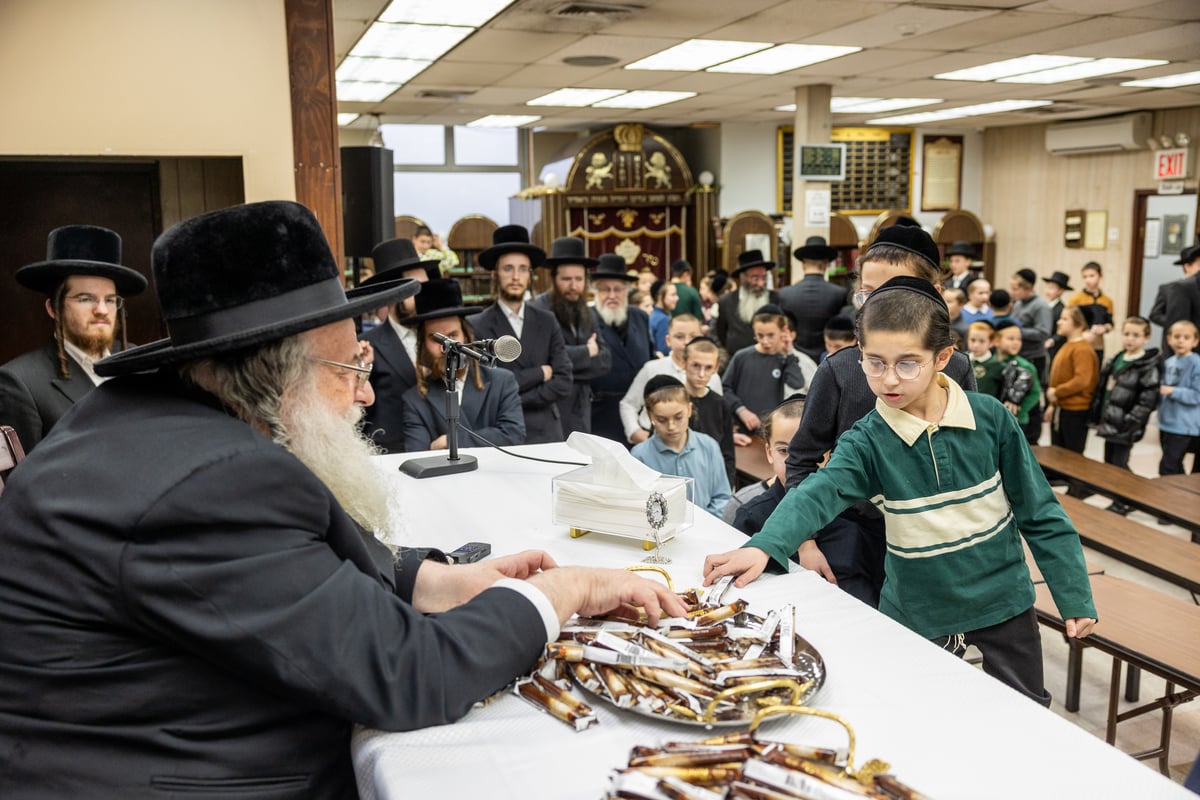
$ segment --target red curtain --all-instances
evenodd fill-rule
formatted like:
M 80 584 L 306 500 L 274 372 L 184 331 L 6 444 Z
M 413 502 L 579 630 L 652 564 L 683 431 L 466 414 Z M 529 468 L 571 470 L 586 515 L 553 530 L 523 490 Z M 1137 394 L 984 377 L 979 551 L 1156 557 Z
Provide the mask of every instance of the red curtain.
M 685 206 L 624 206 L 569 208 L 569 235 L 583 238 L 587 242 L 588 254 L 593 257 L 608 253 L 616 253 L 625 257 L 628 270 L 639 271 L 647 267 L 660 278 L 665 278 L 669 273 L 671 262 L 683 256 L 686 233 Z

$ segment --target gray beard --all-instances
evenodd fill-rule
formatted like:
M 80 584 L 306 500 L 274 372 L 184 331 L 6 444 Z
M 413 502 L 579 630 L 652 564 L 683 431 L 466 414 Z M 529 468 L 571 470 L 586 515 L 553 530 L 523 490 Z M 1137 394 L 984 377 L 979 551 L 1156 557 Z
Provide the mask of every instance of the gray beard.
M 628 318 L 628 305 L 624 304 L 618 308 L 614 310 L 602 304 L 597 304 L 596 309 L 598 315 L 603 322 L 613 327 L 620 327 L 624 325 Z
M 738 300 L 737 307 L 739 316 L 743 321 L 750 323 L 758 309 L 767 304 L 769 299 L 767 289 L 753 290 L 742 286 L 738 291 Z
M 300 387 L 291 397 L 285 397 L 280 409 L 280 416 L 289 437 L 288 449 L 326 485 L 344 510 L 360 525 L 393 549 L 407 537 L 399 510 L 403 503 L 400 496 L 403 490 L 398 480 L 393 482 L 371 457 L 380 451 L 361 433 L 362 407 L 354 406 L 344 415 L 331 411 L 312 385 Z

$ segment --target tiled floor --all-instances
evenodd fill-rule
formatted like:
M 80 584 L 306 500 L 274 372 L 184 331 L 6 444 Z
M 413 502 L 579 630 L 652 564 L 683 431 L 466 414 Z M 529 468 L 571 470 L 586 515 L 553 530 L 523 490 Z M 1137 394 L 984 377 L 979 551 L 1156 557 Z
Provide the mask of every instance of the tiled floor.
M 1100 738 L 1104 738 L 1111 666 L 1111 657 L 1093 650 L 1085 651 L 1080 707 L 1077 713 L 1067 712 L 1060 703 L 1065 693 L 1067 648 L 1061 636 L 1042 626 L 1042 635 L 1047 687 L 1055 697 L 1052 709 Z M 1200 699 L 1176 707 L 1172 732 L 1169 763 L 1173 780 L 1181 783 L 1200 749 Z M 1161 712 L 1152 712 L 1118 725 L 1117 746 L 1125 752 L 1143 751 L 1157 746 L 1161 722 Z M 1101 553 L 1085 548 L 1085 556 L 1090 563 L 1104 568 L 1106 573 L 1149 586 L 1172 596 L 1191 602 L 1192 598 L 1186 590 L 1149 575 Z M 1134 447 L 1130 464 L 1133 472 L 1146 477 L 1156 477 L 1160 453 L 1157 428 L 1152 425 L 1143 440 Z M 1126 710 L 1161 696 L 1164 685 L 1160 679 L 1143 675 L 1140 703 L 1129 703 L 1122 697 L 1120 711 Z M 1164 534 L 1188 539 L 1187 533 L 1180 527 L 1158 525 L 1152 516 L 1135 510 L 1127 518 L 1145 524 Z M 1090 434 L 1084 455 L 1103 461 L 1103 440 Z M 1111 501 L 1094 495 L 1088 502 L 1104 508 Z M 1200 631 L 1180 631 L 1181 636 L 1200 636 Z M 1157 769 L 1157 759 L 1145 762 L 1148 769 Z M 1041 439 L 1042 443 L 1049 443 L 1048 428 Z

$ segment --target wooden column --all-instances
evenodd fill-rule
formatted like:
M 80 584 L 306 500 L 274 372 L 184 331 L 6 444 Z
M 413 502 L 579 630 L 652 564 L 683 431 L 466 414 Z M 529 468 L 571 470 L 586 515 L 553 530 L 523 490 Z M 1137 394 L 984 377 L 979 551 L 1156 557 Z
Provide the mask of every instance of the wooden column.
M 335 72 L 333 38 L 332 0 L 284 0 L 291 95 L 296 201 L 306 206 L 315 214 L 325 233 L 334 256 L 341 263 L 343 250 L 341 174 L 336 116 Z

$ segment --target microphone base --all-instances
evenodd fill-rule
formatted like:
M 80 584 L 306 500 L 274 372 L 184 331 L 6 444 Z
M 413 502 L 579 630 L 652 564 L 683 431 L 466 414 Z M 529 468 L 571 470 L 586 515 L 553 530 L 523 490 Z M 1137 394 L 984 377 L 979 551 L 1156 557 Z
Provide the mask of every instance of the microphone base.
M 414 478 L 421 479 L 461 473 L 477 470 L 478 466 L 476 457 L 469 455 L 459 455 L 458 459 L 452 461 L 449 457 L 435 456 L 405 460 L 398 468 L 404 473 Z

